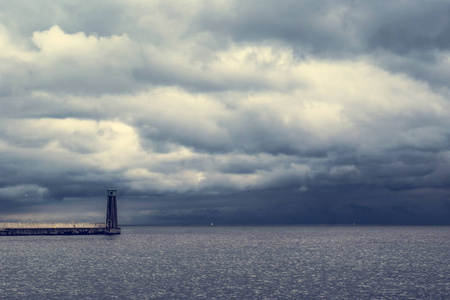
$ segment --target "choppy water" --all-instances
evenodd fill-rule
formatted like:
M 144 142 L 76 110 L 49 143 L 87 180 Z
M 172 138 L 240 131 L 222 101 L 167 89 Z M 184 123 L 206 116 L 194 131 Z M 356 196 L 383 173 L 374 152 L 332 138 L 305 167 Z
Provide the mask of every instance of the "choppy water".
M 32 236 L 0 238 L 0 299 L 450 299 L 450 227 L 384 227 L 334 226 L 224 227 L 123 227 L 121 236 Z

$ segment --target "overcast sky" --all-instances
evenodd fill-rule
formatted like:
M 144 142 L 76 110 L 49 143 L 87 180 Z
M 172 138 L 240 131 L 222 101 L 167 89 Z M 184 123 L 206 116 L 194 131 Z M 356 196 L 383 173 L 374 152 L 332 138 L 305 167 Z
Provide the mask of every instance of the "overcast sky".
M 293 224 L 297 223 L 450 224 L 450 1 L 351 1 L 245 0 L 136 1 L 126 0 L 84 1 L 0 1 L 0 221 L 105 221 L 106 188 L 118 188 L 119 220 L 121 224 Z

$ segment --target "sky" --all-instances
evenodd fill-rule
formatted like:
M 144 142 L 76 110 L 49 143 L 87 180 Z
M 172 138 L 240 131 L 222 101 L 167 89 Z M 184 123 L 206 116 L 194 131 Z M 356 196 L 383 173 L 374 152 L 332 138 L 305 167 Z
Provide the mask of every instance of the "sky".
M 119 223 L 140 225 L 277 224 L 450 224 L 450 5 L 449 1 L 289 0 L 230 0 L 142 1 L 132 0 L 66 1 L 0 1 L 0 221 L 105 221 L 106 189 L 118 189 Z

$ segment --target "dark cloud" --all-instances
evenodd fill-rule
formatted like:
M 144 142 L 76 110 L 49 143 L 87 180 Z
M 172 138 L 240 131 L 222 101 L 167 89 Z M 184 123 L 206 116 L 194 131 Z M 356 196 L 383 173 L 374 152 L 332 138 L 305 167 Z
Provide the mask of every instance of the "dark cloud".
M 450 6 L 448 2 L 444 1 L 435 1 L 433 5 L 425 6 L 418 2 L 411 3 L 405 2 L 400 2 L 390 6 L 384 5 L 379 2 L 375 4 L 376 10 L 370 21 L 375 23 L 378 22 L 377 26 L 372 26 L 374 30 L 368 40 L 370 47 L 381 48 L 400 54 L 407 54 L 413 52 L 446 51 L 449 47 L 449 30 L 450 24 L 446 16 L 450 10 Z M 375 21 L 376 16 L 381 16 L 377 21 Z
M 339 3 L 328 1 L 318 3 L 314 1 L 284 1 L 277 3 L 266 1 L 234 2 L 229 9 L 224 10 L 206 6 L 205 10 L 200 14 L 192 30 L 203 30 L 212 31 L 220 40 L 224 35 L 229 36 L 234 40 L 245 43 L 272 40 L 281 40 L 307 53 L 321 54 L 326 53 L 337 53 L 352 48 L 352 42 L 349 38 L 350 33 L 345 31 L 353 31 L 352 24 L 348 23 L 352 21 L 352 7 L 346 0 Z
M 191 28 L 193 32 L 206 30 L 216 33 L 217 39 L 222 39 L 224 35 L 234 40 L 242 42 L 259 42 L 263 40 L 281 40 L 291 45 L 302 48 L 307 53 L 313 55 L 329 55 L 333 57 L 347 53 L 355 54 L 375 50 L 379 48 L 402 54 L 411 52 L 444 50 L 448 49 L 448 31 L 449 24 L 447 16 L 450 6 L 447 1 L 435 1 L 430 5 L 425 5 L 419 1 L 398 2 L 394 3 L 387 1 L 322 1 L 318 3 L 314 1 L 295 1 L 287 0 L 276 3 L 268 1 L 250 1 L 233 3 L 226 9 L 212 5 L 205 5 L 204 9 L 197 16 Z
M 211 223 L 215 225 L 232 224 L 238 225 L 247 224 L 358 224 L 383 224 L 390 225 L 409 224 L 418 225 L 431 224 L 438 225 L 447 224 L 445 217 L 449 210 L 449 204 L 444 194 L 425 202 L 420 198 L 424 195 L 403 195 L 392 192 L 374 190 L 369 188 L 361 189 L 351 187 L 353 192 L 349 193 L 344 189 L 332 189 L 316 191 L 310 191 L 310 194 L 297 194 L 281 190 L 271 190 L 260 192 L 253 192 L 241 193 L 232 197 L 218 197 L 206 199 L 201 207 L 195 206 L 203 201 L 197 199 L 193 202 L 191 198 L 184 196 L 182 200 L 178 199 L 165 199 L 172 204 L 163 208 L 153 206 L 150 210 L 142 211 L 139 216 L 134 215 L 133 220 L 142 224 L 161 224 L 184 225 L 188 224 L 207 225 Z M 330 197 L 330 193 L 335 193 L 336 197 Z M 214 208 L 210 208 L 210 203 L 214 203 Z M 189 203 L 184 205 L 180 202 Z
M 249 1 L 234 3 L 227 10 L 207 5 L 198 15 L 191 27 L 191 32 L 210 32 L 212 37 L 222 42 L 217 42 L 225 48 L 234 42 L 246 44 L 265 43 L 272 41 L 279 41 L 292 48 L 293 55 L 301 61 L 315 57 L 321 57 L 329 59 L 350 59 L 369 55 L 381 66 L 391 71 L 407 73 L 414 77 L 428 82 L 433 85 L 443 86 L 448 82 L 447 61 L 442 55 L 449 50 L 449 22 L 447 17 L 450 7 L 448 1 L 436 1 L 426 5 L 420 1 L 397 2 L 381 1 L 320 1 L 285 1 L 275 3 L 268 1 Z M 442 69 L 442 63 L 447 66 Z
M 448 88 L 448 12 L 450 7 L 446 1 L 421 2 L 325 1 L 285 1 L 275 3 L 266 1 L 224 2 L 195 1 L 190 3 L 101 1 L 95 3 L 42 1 L 39 5 L 25 1 L 0 3 L 0 190 L 1 220 L 75 220 L 101 221 L 104 216 L 104 190 L 116 187 L 119 191 L 120 219 L 126 224 L 339 224 L 447 224 L 450 158 L 449 145 L 450 112 Z
M 4 2 L 0 4 L 2 24 L 14 31 L 15 34 L 21 37 L 28 37 L 37 31 L 44 31 L 53 26 L 58 25 L 70 33 L 83 32 L 88 35 L 93 33 L 101 36 L 120 35 L 124 32 L 123 25 L 123 19 L 125 19 L 125 8 L 126 4 L 119 1 L 97 1 L 88 5 L 83 5 L 83 1 L 62 1 L 56 4 L 50 0 L 41 1 L 39 6 L 36 6 L 33 1 L 24 0 L 15 2 Z

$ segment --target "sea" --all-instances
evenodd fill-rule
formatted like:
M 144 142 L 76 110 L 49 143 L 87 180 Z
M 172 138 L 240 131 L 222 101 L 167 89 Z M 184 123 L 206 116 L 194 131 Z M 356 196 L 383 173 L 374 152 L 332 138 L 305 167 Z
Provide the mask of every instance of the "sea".
M 254 226 L 153 227 L 122 226 L 122 235 L 108 236 L 101 235 L 81 236 L 10 236 L 0 237 L 0 299 L 222 299 L 450 299 L 450 227 L 423 226 L 418 227 L 400 226 Z

